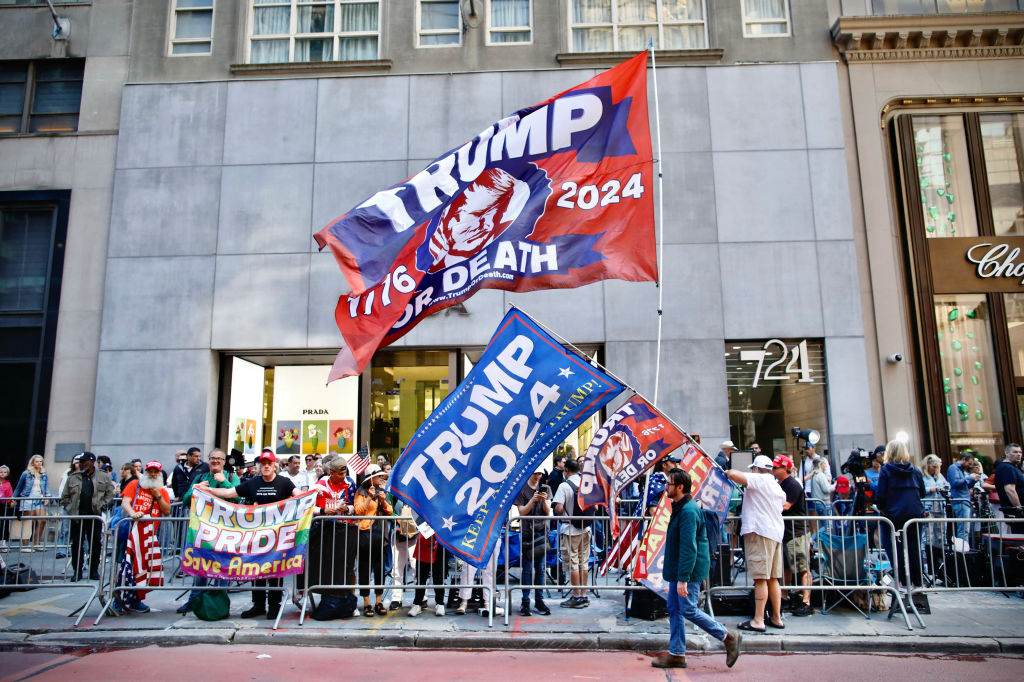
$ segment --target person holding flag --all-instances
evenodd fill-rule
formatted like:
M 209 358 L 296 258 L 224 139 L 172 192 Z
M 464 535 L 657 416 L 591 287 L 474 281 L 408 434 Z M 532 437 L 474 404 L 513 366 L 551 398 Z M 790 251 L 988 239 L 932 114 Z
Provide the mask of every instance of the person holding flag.
M 670 624 L 670 644 L 668 654 L 652 660 L 652 666 L 659 668 L 686 668 L 685 618 L 725 644 L 726 666 L 732 668 L 738 657 L 741 638 L 738 632 L 731 631 L 698 608 L 701 582 L 708 577 L 710 566 L 709 542 L 706 534 L 702 511 L 690 495 L 692 483 L 690 475 L 682 469 L 676 468 L 668 472 L 665 490 L 672 503 L 672 512 L 666 539 L 663 577 L 668 586 L 668 605 Z

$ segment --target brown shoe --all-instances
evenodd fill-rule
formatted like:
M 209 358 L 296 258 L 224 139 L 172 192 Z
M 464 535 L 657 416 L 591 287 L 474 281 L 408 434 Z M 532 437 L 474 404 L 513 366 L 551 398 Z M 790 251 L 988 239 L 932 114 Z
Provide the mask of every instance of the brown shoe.
M 652 666 L 658 668 L 687 668 L 685 656 L 667 654 L 657 658 L 652 661 Z
M 741 642 L 741 636 L 738 632 L 732 631 L 727 631 L 727 635 L 724 641 L 726 656 L 726 665 L 730 668 L 734 665 L 740 653 L 739 646 Z

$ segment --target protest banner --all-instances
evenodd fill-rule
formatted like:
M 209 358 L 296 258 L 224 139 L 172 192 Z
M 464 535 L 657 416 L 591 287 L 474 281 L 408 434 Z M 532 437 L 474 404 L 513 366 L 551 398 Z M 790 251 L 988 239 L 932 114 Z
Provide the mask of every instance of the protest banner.
M 679 466 L 690 474 L 692 483 L 691 494 L 695 500 L 702 502 L 702 506 L 707 509 L 713 510 L 718 514 L 721 525 L 726 522 L 729 501 L 732 490 L 732 484 L 718 465 L 694 443 L 690 442 L 684 449 Z
M 315 490 L 278 502 L 262 505 L 244 505 L 227 502 L 199 488 L 193 488 L 189 526 L 182 558 L 182 571 L 190 575 L 236 581 L 281 577 L 304 572 L 309 531 L 317 494 Z
M 578 499 L 580 507 L 585 509 L 596 504 L 606 504 L 610 514 L 610 531 L 613 537 L 619 536 L 619 523 L 615 501 L 621 492 L 644 471 L 682 444 L 686 437 L 640 396 L 634 396 L 608 418 L 594 436 L 586 452 L 581 474 Z
M 585 419 L 624 390 L 624 385 L 559 344 L 524 313 L 513 308 L 502 320 L 477 364 L 453 392 L 447 396 L 418 429 L 396 463 L 388 480 L 388 491 L 406 502 L 434 529 L 439 541 L 462 559 L 480 568 L 488 562 L 508 511 L 525 482 L 546 455 Z
M 656 508 L 641 543 L 633 574 L 633 579 L 639 582 L 663 598 L 667 599 L 668 591 L 663 579 L 663 572 L 667 534 L 672 512 L 672 502 L 667 495 L 663 495 Z

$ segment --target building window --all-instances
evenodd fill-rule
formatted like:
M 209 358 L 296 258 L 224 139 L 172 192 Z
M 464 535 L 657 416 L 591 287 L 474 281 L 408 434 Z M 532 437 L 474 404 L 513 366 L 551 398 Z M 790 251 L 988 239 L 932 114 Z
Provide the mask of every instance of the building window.
M 460 9 L 460 4 L 458 0 L 418 0 L 418 47 L 455 46 L 461 44 L 462 20 Z
M 571 0 L 570 14 L 572 50 L 577 52 L 631 51 L 644 50 L 653 38 L 656 49 L 702 49 L 707 47 L 706 16 L 703 0 Z
M 1024 10 L 1024 0 L 871 0 L 871 12 L 876 15 L 902 15 L 955 14 L 1019 11 Z
M 253 0 L 251 18 L 249 63 L 258 64 L 272 63 L 349 61 L 377 59 L 379 54 L 379 26 L 380 0 L 337 0 L 314 2 L 302 0 Z
M 757 442 L 764 453 L 771 456 L 781 451 L 796 452 L 799 445 L 792 440 L 792 428 L 817 430 L 821 436 L 817 451 L 822 455 L 829 446 L 829 421 L 827 407 L 824 345 L 822 339 L 781 339 L 725 341 L 725 354 L 729 402 L 730 438 L 742 450 Z
M 0 192 L 0 384 L 4 389 L 0 405 L 0 427 L 5 435 L 5 446 L 0 461 L 15 470 L 20 469 L 31 453 L 44 451 L 61 284 L 70 191 L 27 191 L 23 192 Z
M 744 37 L 784 37 L 790 35 L 789 16 L 789 0 L 742 0 L 743 24 L 743 31 Z
M 532 41 L 532 13 L 531 0 L 490 0 L 488 11 L 488 44 L 526 44 Z
M 175 0 L 173 10 L 172 17 L 170 53 L 174 55 L 191 55 L 210 54 L 212 46 L 212 35 L 214 0 Z
M 80 106 L 84 65 L 84 60 L 41 60 L 37 61 L 0 61 L 0 134 L 71 132 L 77 130 Z

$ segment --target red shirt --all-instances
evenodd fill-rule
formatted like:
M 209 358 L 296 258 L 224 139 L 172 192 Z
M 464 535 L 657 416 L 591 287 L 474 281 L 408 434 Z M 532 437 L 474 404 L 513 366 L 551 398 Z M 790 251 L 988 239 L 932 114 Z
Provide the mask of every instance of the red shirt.
M 328 501 L 338 504 L 351 504 L 354 491 L 352 487 L 347 480 L 338 485 L 332 483 L 329 476 L 325 476 L 318 481 L 314 489 L 318 491 L 316 502 L 316 506 L 321 509 L 326 508 Z
M 151 489 L 139 488 L 139 480 L 133 480 L 126 486 L 121 499 L 135 500 L 132 509 L 136 512 L 141 512 L 146 516 L 158 517 L 162 515 L 159 507 L 154 501 L 153 491 Z M 169 503 L 169 492 L 164 488 L 160 488 L 159 492 L 165 502 Z M 139 491 L 136 497 L 136 490 Z

